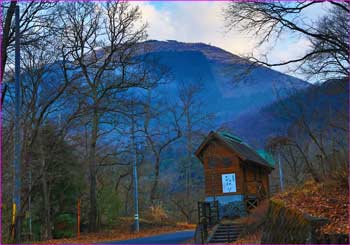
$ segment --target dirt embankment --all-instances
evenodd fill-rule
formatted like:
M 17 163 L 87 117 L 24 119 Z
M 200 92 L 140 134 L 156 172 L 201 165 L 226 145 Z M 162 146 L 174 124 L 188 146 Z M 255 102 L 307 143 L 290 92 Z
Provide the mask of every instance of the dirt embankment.
M 349 191 L 347 187 L 334 182 L 322 183 L 317 183 L 310 181 L 300 187 L 292 188 L 271 198 L 269 202 L 262 203 L 251 215 L 241 220 L 247 224 L 245 232 L 238 243 L 259 243 L 264 242 L 270 243 L 274 242 L 281 243 L 285 242 L 292 243 L 296 242 L 301 243 L 316 241 L 325 241 L 329 239 L 345 240 L 350 231 L 348 210 L 349 206 Z
M 322 217 L 328 219 L 329 223 L 325 225 L 320 229 L 323 234 L 348 234 L 350 230 L 348 209 L 349 207 L 349 191 L 346 186 L 342 186 L 336 183 L 317 183 L 310 181 L 305 184 L 302 188 L 295 188 L 275 196 L 273 199 L 283 201 L 287 207 L 301 211 L 315 217 Z

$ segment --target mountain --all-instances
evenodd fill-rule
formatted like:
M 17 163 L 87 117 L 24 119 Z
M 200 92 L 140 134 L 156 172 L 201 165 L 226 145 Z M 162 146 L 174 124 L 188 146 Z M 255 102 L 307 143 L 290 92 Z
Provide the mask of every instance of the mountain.
M 207 113 L 216 113 L 216 120 L 211 123 L 212 127 L 204 129 L 204 133 L 224 127 L 233 133 L 254 146 L 262 146 L 266 139 L 273 134 L 278 134 L 283 131 L 283 122 L 277 125 L 270 113 L 264 113 L 263 109 L 277 101 L 277 95 L 285 97 L 293 91 L 302 91 L 310 87 L 309 83 L 295 77 L 287 75 L 264 66 L 254 66 L 247 60 L 217 47 L 202 43 L 185 43 L 172 40 L 166 41 L 149 40 L 138 45 L 136 56 L 142 57 L 147 56 L 153 58 L 159 66 L 165 66 L 169 71 L 170 82 L 157 87 L 155 92 L 167 99 L 172 98 L 179 98 L 177 86 L 182 82 L 202 83 L 203 89 L 200 95 Z M 58 80 L 57 76 L 64 76 L 60 73 L 53 72 L 46 76 L 52 76 L 51 80 Z M 158 73 L 160 69 L 155 68 L 153 72 Z M 47 87 L 44 91 L 55 88 Z M 273 127 L 276 124 L 279 128 Z M 128 97 L 128 93 L 123 96 Z M 55 69 L 55 65 L 51 69 Z
M 206 111 L 216 113 L 217 118 L 214 124 L 216 129 L 243 116 L 252 115 L 258 112 L 263 108 L 275 102 L 277 98 L 277 93 L 282 97 L 287 95 L 292 91 L 299 91 L 308 88 L 310 84 L 300 79 L 282 73 L 263 66 L 256 66 L 252 69 L 252 64 L 245 59 L 217 47 L 202 43 L 185 43 L 172 40 L 166 41 L 160 41 L 150 40 L 143 43 L 142 55 L 146 54 L 156 58 L 159 63 L 169 68 L 172 78 L 176 82 L 166 85 L 163 89 L 161 94 L 165 96 L 176 96 L 176 90 L 177 82 L 181 81 L 185 82 L 188 81 L 202 83 L 204 90 L 201 96 L 202 100 L 206 102 Z M 250 134 L 256 134 L 261 140 L 272 132 L 264 132 L 264 128 L 259 130 L 251 130 Z M 239 127 L 235 127 L 234 133 L 245 139 L 245 131 L 241 131 Z

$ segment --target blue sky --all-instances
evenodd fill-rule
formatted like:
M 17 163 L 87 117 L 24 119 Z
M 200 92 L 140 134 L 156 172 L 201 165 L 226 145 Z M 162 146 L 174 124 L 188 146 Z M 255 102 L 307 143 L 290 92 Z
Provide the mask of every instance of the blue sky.
M 225 31 L 224 20 L 222 13 L 223 9 L 228 3 L 220 1 L 208 2 L 201 1 L 199 2 L 177 1 L 173 2 L 169 1 L 164 2 L 160 1 L 144 1 L 132 3 L 139 5 L 143 14 L 143 20 L 149 24 L 148 34 L 150 39 L 163 40 L 174 40 L 186 42 L 201 42 L 213 45 L 224 49 L 238 55 L 248 55 L 261 56 L 267 52 L 269 61 L 273 62 L 277 62 L 303 55 L 308 47 L 308 40 L 299 36 L 284 35 L 278 44 L 272 43 L 256 48 L 256 41 L 251 35 L 234 30 L 228 33 Z M 315 20 L 319 15 L 325 14 L 326 4 L 320 4 L 309 9 L 304 13 L 307 20 Z M 285 67 L 275 68 L 275 69 L 298 77 L 303 78 L 302 74 L 295 73 L 293 67 Z

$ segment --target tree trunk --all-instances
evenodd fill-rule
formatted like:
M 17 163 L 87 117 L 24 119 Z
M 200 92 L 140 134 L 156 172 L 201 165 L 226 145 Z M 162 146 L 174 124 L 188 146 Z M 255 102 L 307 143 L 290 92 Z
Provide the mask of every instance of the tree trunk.
M 192 183 L 191 175 L 192 159 L 192 133 L 191 120 L 190 116 L 189 111 L 190 108 L 187 108 L 186 111 L 186 115 L 187 133 L 187 155 L 188 161 L 187 159 L 186 174 L 186 196 L 187 200 L 190 200 L 190 190 Z
M 306 164 L 307 169 L 311 175 L 312 177 L 315 181 L 315 182 L 319 183 L 320 181 L 320 179 L 318 175 L 313 167 L 311 162 L 308 159 L 306 155 L 298 144 L 295 144 L 295 146 L 296 146 L 298 150 L 301 154 Z
M 188 216 L 186 216 L 187 224 L 191 224 L 191 214 L 188 214 Z
M 46 155 L 43 146 L 43 136 L 44 138 L 43 134 L 40 139 L 41 160 L 42 166 L 41 165 L 42 171 L 42 176 L 41 180 L 42 186 L 43 195 L 43 199 L 44 213 L 43 211 L 44 219 L 44 225 L 42 237 L 43 240 L 48 240 L 52 238 L 52 232 L 51 213 L 50 196 L 50 192 L 48 184 L 47 168 Z
M 155 178 L 151 189 L 150 200 L 152 204 L 155 202 L 153 201 L 157 199 L 157 192 L 159 179 L 160 159 L 160 155 L 156 156 L 155 167 L 154 171 L 155 175 Z
M 44 204 L 44 221 L 43 240 L 47 240 L 52 239 L 52 230 L 51 213 L 50 196 L 50 192 L 47 178 L 47 174 L 45 168 L 45 159 L 43 159 L 42 162 L 44 169 L 42 177 L 43 198 Z
M 128 217 L 129 213 L 129 197 L 133 182 L 131 180 L 129 184 L 127 187 L 127 189 L 125 199 L 124 207 L 125 215 L 127 215 Z
M 95 107 L 93 112 L 92 125 L 91 139 L 90 150 L 89 162 L 90 182 L 90 202 L 89 223 L 89 231 L 92 232 L 97 231 L 97 207 L 96 186 L 96 147 L 98 131 L 98 113 L 96 107 Z
M 2 82 L 5 69 L 8 56 L 7 51 L 7 50 L 9 43 L 9 38 L 11 28 L 11 24 L 12 20 L 15 10 L 17 2 L 15 1 L 11 1 L 10 5 L 7 11 L 5 19 L 3 28 L 2 45 L 2 55 L 1 60 L 2 64 L 2 68 L 0 78 Z M 1 92 L 1 107 L 3 104 L 7 89 L 7 84 L 3 84 L 3 89 Z
M 15 241 L 17 244 L 21 243 L 21 230 L 22 224 L 21 226 L 22 222 L 22 216 L 16 216 L 15 220 L 14 231 Z

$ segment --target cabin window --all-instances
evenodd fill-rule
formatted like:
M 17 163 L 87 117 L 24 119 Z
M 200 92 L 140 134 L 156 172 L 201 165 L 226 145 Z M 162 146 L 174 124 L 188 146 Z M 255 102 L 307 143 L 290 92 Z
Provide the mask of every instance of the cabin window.
M 230 167 L 231 165 L 231 159 L 227 157 L 224 157 L 223 159 L 223 163 L 224 167 Z

